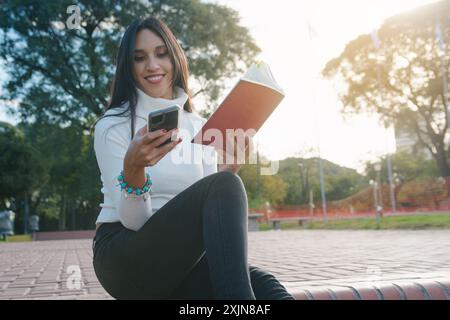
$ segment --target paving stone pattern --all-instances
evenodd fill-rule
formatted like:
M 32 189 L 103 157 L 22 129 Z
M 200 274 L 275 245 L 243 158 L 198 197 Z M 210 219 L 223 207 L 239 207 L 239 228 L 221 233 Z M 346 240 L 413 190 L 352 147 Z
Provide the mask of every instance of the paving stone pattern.
M 285 231 L 249 232 L 249 263 L 262 268 L 272 273 L 299 299 L 450 299 L 450 232 L 438 230 L 424 231 L 336 231 L 297 230 Z M 74 240 L 40 241 L 20 243 L 0 243 L 0 299 L 111 299 L 98 282 L 92 266 L 92 240 Z M 81 282 L 77 282 L 75 276 L 81 273 Z

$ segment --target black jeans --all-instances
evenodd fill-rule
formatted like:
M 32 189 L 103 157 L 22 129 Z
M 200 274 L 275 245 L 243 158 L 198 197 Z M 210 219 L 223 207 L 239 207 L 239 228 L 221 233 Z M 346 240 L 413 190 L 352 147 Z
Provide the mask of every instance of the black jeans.
M 95 272 L 100 282 L 107 292 L 117 299 L 286 299 L 294 299 L 274 276 L 258 268 L 248 266 L 247 251 L 247 198 L 244 186 L 239 176 L 230 172 L 219 172 L 205 177 L 193 184 L 168 202 L 153 215 L 138 232 L 127 229 L 120 223 L 104 223 L 97 231 L 93 245 L 94 255 L 93 262 Z

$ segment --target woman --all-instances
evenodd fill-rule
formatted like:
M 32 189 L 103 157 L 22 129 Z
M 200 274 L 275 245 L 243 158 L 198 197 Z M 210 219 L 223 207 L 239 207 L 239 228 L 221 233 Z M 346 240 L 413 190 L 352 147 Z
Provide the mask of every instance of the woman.
M 125 32 L 120 45 L 110 104 L 106 112 L 95 124 L 94 146 L 103 184 L 104 204 L 97 220 L 97 230 L 93 243 L 95 273 L 105 290 L 114 297 L 120 299 L 293 299 L 283 286 L 271 275 L 260 269 L 247 266 L 247 200 L 245 187 L 237 174 L 240 164 L 222 164 L 218 173 L 215 152 L 204 152 L 208 147 L 190 143 L 191 138 L 206 121 L 194 112 L 188 86 L 188 64 L 182 49 L 168 27 L 155 17 L 133 22 Z M 182 106 L 180 131 L 186 135 L 160 147 L 175 132 L 147 131 L 146 117 L 150 111 L 174 104 Z M 182 149 L 201 153 L 202 157 L 200 163 L 174 161 L 174 156 Z M 246 149 L 252 141 L 246 140 Z

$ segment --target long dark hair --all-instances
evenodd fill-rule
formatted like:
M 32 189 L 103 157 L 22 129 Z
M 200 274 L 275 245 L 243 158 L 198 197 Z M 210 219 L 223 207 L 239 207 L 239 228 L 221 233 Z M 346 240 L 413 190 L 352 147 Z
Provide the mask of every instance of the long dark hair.
M 147 17 L 149 18 L 135 20 L 126 30 L 121 40 L 120 45 L 116 59 L 116 70 L 111 89 L 111 99 L 103 115 L 97 119 L 91 128 L 91 133 L 97 122 L 103 118 L 110 116 L 121 116 L 126 117 L 131 114 L 131 140 L 134 136 L 137 96 L 137 83 L 133 75 L 133 60 L 136 35 L 140 30 L 147 29 L 157 34 L 163 41 L 167 47 L 168 51 L 173 67 L 173 76 L 171 86 L 177 86 L 182 88 L 189 97 L 183 107 L 188 112 L 193 112 L 192 97 L 188 86 L 189 72 L 187 59 L 184 52 L 172 32 L 166 24 L 159 19 L 154 17 Z M 105 115 L 108 110 L 120 107 L 128 101 L 128 106 L 126 110 L 120 113 Z

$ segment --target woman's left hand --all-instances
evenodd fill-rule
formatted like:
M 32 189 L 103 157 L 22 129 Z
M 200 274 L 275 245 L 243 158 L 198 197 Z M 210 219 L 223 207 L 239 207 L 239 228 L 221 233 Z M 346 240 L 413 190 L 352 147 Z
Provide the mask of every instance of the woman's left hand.
M 243 154 L 245 159 L 242 159 L 242 152 L 238 154 L 238 149 L 241 150 L 243 146 L 239 146 L 237 142 L 237 138 L 235 135 L 234 140 L 234 155 L 228 154 L 228 157 L 233 159 L 232 163 L 227 163 L 227 154 L 223 151 L 221 149 L 218 153 L 222 160 L 218 167 L 218 171 L 230 171 L 237 174 L 240 169 L 244 163 L 249 163 L 250 156 L 254 146 L 252 138 L 249 136 L 245 136 L 245 144 Z

